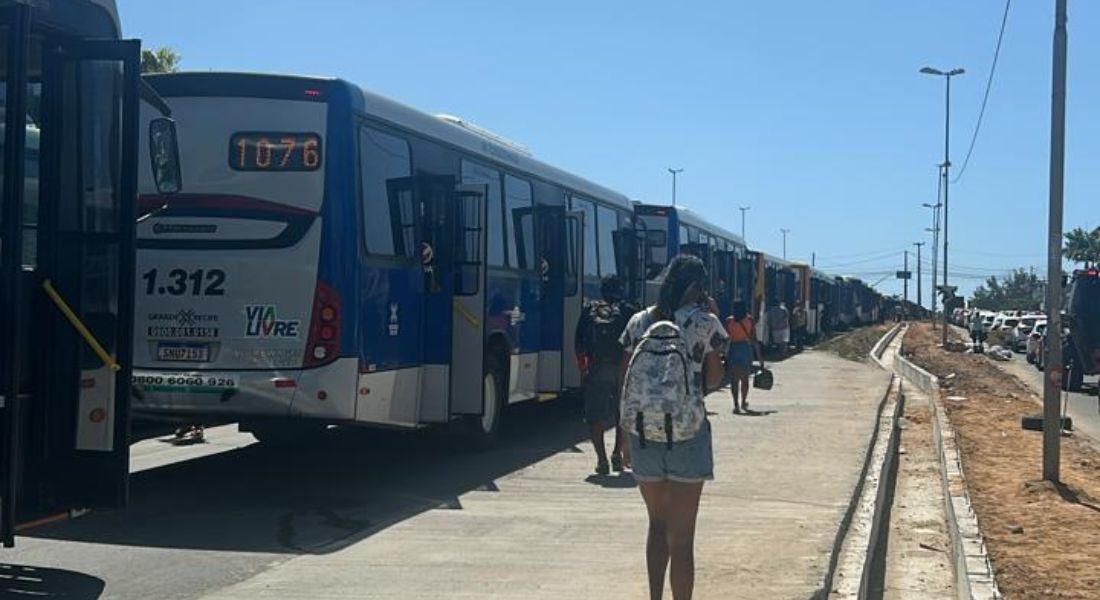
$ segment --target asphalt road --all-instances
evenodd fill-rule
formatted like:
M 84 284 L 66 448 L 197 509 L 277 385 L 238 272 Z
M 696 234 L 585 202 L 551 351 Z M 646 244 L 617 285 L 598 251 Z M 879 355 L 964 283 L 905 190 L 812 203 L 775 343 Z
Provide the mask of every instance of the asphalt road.
M 1085 435 L 1100 443 L 1100 405 L 1096 393 L 1096 380 L 1092 377 L 1086 377 L 1085 392 L 1079 393 L 1069 392 L 1066 404 L 1067 415 L 1073 418 L 1074 428 L 1077 433 Z M 992 361 L 1001 369 L 1015 376 L 1028 386 L 1040 399 L 1043 395 L 1043 373 L 1039 371 L 1033 366 L 1027 363 L 1023 354 L 1014 354 L 1013 360 L 1005 362 Z M 1037 406 L 1036 413 L 1041 412 Z
M 490 453 L 465 452 L 455 438 L 441 433 L 391 432 L 361 429 L 334 429 L 314 448 L 283 450 L 267 447 L 231 425 L 208 429 L 206 444 L 180 447 L 152 438 L 133 444 L 130 507 L 124 511 L 96 513 L 71 521 L 39 528 L 18 539 L 16 549 L 0 553 L 0 597 L 61 597 L 78 600 L 111 599 L 191 599 L 221 589 L 301 555 L 334 553 L 417 514 L 454 501 L 461 494 L 492 484 L 493 480 L 561 452 L 581 451 L 575 445 L 586 437 L 576 407 L 564 402 L 545 405 L 519 405 L 508 412 L 508 426 L 500 445 Z

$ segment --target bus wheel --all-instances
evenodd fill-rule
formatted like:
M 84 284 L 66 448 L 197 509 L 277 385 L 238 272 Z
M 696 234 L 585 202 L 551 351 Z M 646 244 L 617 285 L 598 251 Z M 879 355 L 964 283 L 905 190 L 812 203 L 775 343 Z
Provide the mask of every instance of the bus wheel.
M 483 414 L 479 417 L 471 417 L 467 423 L 467 435 L 476 450 L 486 450 L 494 446 L 497 440 L 503 417 L 504 404 L 503 399 L 505 385 L 501 370 L 497 364 L 490 364 L 483 379 Z

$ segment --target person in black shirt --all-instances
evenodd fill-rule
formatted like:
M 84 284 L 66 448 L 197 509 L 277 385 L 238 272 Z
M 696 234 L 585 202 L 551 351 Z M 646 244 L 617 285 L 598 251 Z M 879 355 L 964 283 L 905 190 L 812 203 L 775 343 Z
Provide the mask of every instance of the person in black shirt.
M 601 281 L 601 300 L 594 300 L 587 303 L 577 324 L 575 339 L 575 351 L 582 376 L 582 388 L 584 397 L 586 421 L 590 425 L 591 438 L 597 457 L 596 474 L 608 475 L 612 467 L 617 472 L 623 471 L 622 432 L 618 426 L 621 383 L 621 368 L 624 351 L 619 339 L 629 319 L 637 310 L 625 300 L 625 283 L 619 276 L 609 275 Z M 603 435 L 609 428 L 617 431 L 609 465 Z

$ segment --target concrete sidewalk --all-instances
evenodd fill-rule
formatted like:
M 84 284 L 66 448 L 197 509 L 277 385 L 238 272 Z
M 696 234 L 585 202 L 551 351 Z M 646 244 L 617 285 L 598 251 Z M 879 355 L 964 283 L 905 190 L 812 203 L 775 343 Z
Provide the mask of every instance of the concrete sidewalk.
M 204 597 L 210 600 L 352 598 L 458 598 L 533 599 L 647 598 L 644 553 L 646 518 L 642 501 L 630 476 L 592 477 L 594 458 L 589 444 L 580 452 L 566 450 L 503 476 L 452 501 L 391 524 L 353 544 L 331 553 L 295 557 L 241 582 Z M 875 367 L 847 361 L 826 353 L 808 352 L 774 366 L 777 384 L 773 391 L 751 393 L 751 408 L 770 413 L 757 417 L 731 415 L 728 391 L 708 397 L 715 440 L 716 480 L 705 488 L 697 538 L 696 598 L 808 598 L 821 586 L 837 529 L 852 494 L 875 419 L 875 410 L 889 383 L 889 375 Z

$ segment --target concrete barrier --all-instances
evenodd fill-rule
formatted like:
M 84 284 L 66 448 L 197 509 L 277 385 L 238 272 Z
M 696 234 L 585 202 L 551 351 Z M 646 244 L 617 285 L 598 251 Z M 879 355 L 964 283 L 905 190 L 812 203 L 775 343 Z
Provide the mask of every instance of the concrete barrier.
M 894 372 L 926 393 L 930 400 L 935 445 L 941 466 L 941 483 L 949 536 L 951 540 L 953 564 L 956 580 L 956 596 L 961 599 L 998 599 L 1003 597 L 999 591 L 980 529 L 967 492 L 961 457 L 955 441 L 955 434 L 944 409 L 937 377 L 909 361 L 899 351 L 894 358 Z
M 822 595 L 816 596 L 837 599 L 861 599 L 875 596 L 884 574 L 890 511 L 896 478 L 898 446 L 900 442 L 898 419 L 903 410 L 900 378 L 894 375 L 878 408 L 876 426 L 872 433 L 863 467 L 849 506 L 838 532 Z M 903 329 L 901 323 L 892 328 L 872 348 L 869 357 L 887 371 L 891 369 L 882 360 L 885 351 Z

